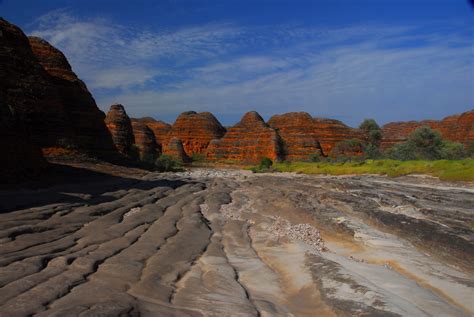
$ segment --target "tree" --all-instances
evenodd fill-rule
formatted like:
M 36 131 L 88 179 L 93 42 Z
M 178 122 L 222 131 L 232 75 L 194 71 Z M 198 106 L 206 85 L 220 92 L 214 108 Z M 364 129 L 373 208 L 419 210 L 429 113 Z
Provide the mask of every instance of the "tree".
M 369 159 L 375 159 L 381 157 L 381 153 L 379 149 L 382 138 L 382 132 L 379 126 L 374 119 L 364 119 L 364 121 L 360 124 L 359 128 L 363 131 L 364 135 L 365 143 L 363 148 L 364 156 Z

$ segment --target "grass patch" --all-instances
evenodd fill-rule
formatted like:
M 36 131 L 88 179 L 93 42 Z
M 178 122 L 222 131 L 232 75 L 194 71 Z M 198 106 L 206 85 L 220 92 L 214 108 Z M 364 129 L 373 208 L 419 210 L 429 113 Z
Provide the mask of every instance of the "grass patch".
M 345 175 L 352 174 L 371 174 L 386 175 L 390 177 L 394 177 L 412 174 L 424 174 L 438 177 L 442 180 L 453 181 L 474 181 L 474 159 L 466 159 L 462 160 L 453 160 L 421 161 L 423 160 L 411 161 L 383 160 L 369 160 L 358 162 L 290 162 L 278 163 L 273 165 L 274 169 L 281 172 L 294 172 L 308 174 Z

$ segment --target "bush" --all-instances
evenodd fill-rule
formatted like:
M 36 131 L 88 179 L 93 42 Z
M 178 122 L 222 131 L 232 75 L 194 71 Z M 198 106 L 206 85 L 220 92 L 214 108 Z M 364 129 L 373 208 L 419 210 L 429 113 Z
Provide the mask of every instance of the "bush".
M 415 160 L 416 158 L 415 154 L 415 150 L 412 144 L 409 144 L 407 142 L 403 143 L 397 144 L 392 147 L 386 151 L 386 156 L 394 160 L 406 161 L 409 160 Z
M 260 169 L 268 169 L 273 165 L 273 161 L 269 158 L 267 157 L 265 157 L 261 159 L 259 166 Z
M 191 160 L 194 162 L 201 162 L 205 160 L 205 155 L 202 153 L 193 153 L 191 157 Z
M 181 163 L 179 162 L 171 156 L 167 155 L 161 155 L 155 162 L 155 168 L 159 171 L 163 172 L 172 171 L 176 171 L 181 169 Z
M 467 156 L 463 145 L 462 144 L 446 140 L 445 139 L 442 143 L 440 153 L 442 159 L 454 160 L 458 160 L 466 157 Z
M 418 128 L 410 134 L 406 142 L 396 145 L 390 149 L 387 153 L 390 158 L 400 160 L 432 160 L 441 159 L 443 155 L 443 141 L 439 132 L 433 130 L 427 126 L 423 126 Z
M 309 155 L 309 161 L 314 162 L 321 162 L 324 158 L 321 154 L 321 153 L 317 152 L 319 153 L 314 153 Z
M 377 159 L 382 157 L 382 155 L 379 149 L 379 147 L 374 144 L 370 143 L 372 144 L 368 144 L 364 149 L 364 157 L 367 159 Z

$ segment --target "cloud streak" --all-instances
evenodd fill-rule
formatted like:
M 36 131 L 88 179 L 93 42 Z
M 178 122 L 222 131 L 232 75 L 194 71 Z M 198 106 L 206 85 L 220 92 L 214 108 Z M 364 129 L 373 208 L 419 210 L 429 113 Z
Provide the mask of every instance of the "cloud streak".
M 133 29 L 100 19 L 79 20 L 61 9 L 40 18 L 32 25 L 34 34 L 44 37 L 65 52 L 75 69 L 91 88 L 103 108 L 114 102 L 123 102 L 134 116 L 151 116 L 172 120 L 179 112 L 191 109 L 212 111 L 222 118 L 231 118 L 235 122 L 243 112 L 255 109 L 266 115 L 288 111 L 307 111 L 314 115 L 338 117 L 354 125 L 365 117 L 374 117 L 382 122 L 412 118 L 440 117 L 450 113 L 466 110 L 474 104 L 474 73 L 471 42 L 465 27 L 446 25 L 437 32 L 430 33 L 413 26 L 362 25 L 339 28 L 322 28 L 285 25 L 268 27 L 244 27 L 231 24 L 211 24 L 164 31 Z

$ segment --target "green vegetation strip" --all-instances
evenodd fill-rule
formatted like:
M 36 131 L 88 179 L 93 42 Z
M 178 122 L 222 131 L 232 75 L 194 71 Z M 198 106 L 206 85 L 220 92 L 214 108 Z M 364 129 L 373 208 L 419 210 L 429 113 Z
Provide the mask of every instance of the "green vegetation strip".
M 274 164 L 273 169 L 280 172 L 294 172 L 308 174 L 348 175 L 353 174 L 373 174 L 386 175 L 390 177 L 394 177 L 412 174 L 425 174 L 438 177 L 442 180 L 453 181 L 474 181 L 474 159 L 466 159 L 462 160 L 447 160 L 425 161 L 420 160 L 414 161 L 378 160 L 367 160 L 359 162 L 354 161 L 341 163 L 329 162 L 287 162 Z

